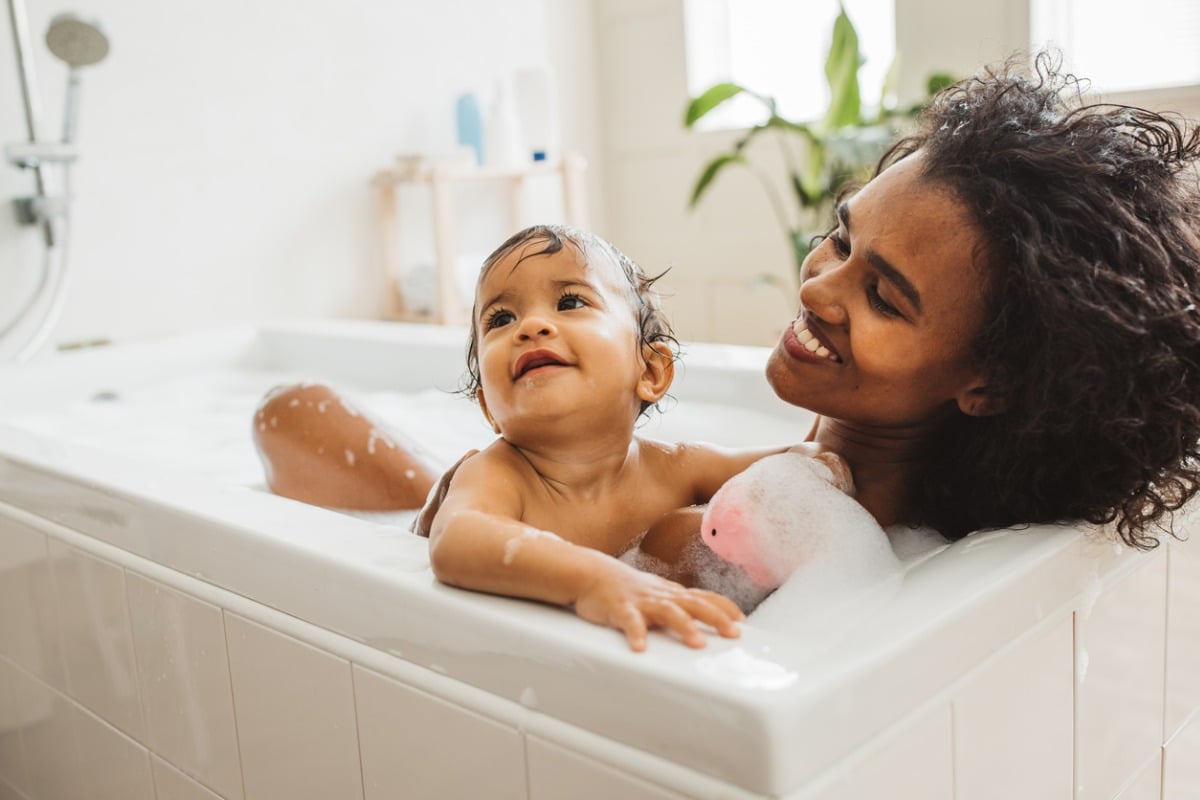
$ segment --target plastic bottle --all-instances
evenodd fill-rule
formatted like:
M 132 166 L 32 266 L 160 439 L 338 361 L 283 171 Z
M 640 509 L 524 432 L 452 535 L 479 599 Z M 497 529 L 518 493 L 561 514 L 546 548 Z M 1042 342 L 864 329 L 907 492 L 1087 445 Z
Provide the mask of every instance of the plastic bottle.
M 557 102 L 552 71 L 542 68 L 520 69 L 514 76 L 516 103 L 523 140 L 524 159 L 536 161 L 551 160 L 558 158 L 559 141 Z
M 456 105 L 457 140 L 459 145 L 471 147 L 474 152 L 477 165 L 482 165 L 484 158 L 483 135 L 483 125 L 478 101 L 474 93 L 468 92 L 459 96 Z
M 486 165 L 502 168 L 520 166 L 524 161 L 521 152 L 519 124 L 506 81 L 497 81 L 495 93 L 489 115 L 484 129 L 485 139 L 484 155 Z

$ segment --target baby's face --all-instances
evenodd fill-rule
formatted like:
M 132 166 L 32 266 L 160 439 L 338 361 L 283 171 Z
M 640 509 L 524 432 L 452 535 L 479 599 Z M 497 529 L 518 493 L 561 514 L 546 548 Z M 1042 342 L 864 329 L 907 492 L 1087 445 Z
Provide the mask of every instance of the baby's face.
M 522 257 L 526 252 L 539 250 L 543 243 L 536 240 L 514 250 L 490 269 L 478 286 L 476 320 L 481 404 L 497 431 L 513 442 L 550 433 L 542 426 L 569 418 L 573 423 L 592 427 L 626 418 L 635 420 L 640 408 L 637 386 L 644 367 L 640 349 L 637 320 L 630 302 L 630 293 L 620 268 L 604 255 L 567 246 L 555 253 Z

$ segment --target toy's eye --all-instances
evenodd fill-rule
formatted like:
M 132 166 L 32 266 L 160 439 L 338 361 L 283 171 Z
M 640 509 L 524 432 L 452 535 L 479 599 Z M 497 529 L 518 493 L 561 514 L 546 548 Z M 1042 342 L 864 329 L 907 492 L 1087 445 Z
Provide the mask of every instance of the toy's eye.
M 715 536 L 714 537 L 717 535 L 717 531 L 715 528 L 711 530 L 711 536 Z

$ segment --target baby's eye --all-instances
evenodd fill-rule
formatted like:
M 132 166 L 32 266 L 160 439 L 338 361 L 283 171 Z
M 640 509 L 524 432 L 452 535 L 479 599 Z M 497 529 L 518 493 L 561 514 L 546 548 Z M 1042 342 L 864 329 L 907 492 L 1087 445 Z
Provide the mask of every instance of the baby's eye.
M 560 311 L 572 310 L 586 307 L 587 303 L 581 296 L 574 294 L 566 294 L 559 299 L 557 309 Z
M 515 316 L 512 312 L 501 309 L 496 309 L 488 314 L 483 321 L 483 326 L 484 330 L 491 330 L 509 324 L 515 320 Z

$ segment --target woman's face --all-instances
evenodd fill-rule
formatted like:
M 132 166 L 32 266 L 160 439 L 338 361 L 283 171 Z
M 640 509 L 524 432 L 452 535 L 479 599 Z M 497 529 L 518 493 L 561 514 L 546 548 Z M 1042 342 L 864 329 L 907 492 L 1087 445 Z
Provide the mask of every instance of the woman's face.
M 830 418 L 882 428 L 923 428 L 957 409 L 970 413 L 985 413 L 982 374 L 973 363 L 969 347 L 980 327 L 984 304 L 984 272 L 974 259 L 980 236 L 964 208 L 947 190 L 922 179 L 920 151 L 891 166 L 838 208 L 839 228 L 810 254 L 802 267 L 799 316 L 784 332 L 769 361 L 766 376 L 780 398 Z

